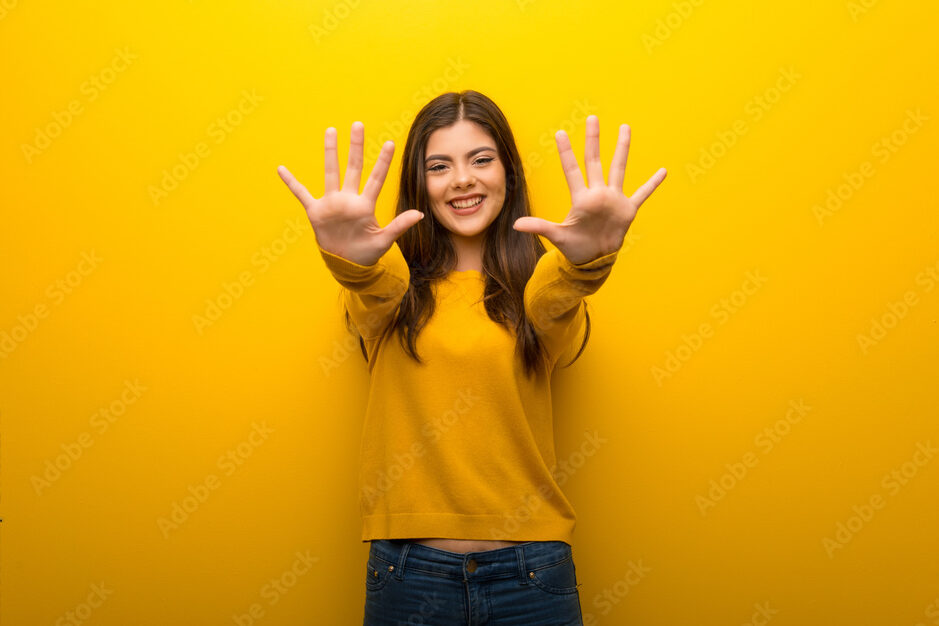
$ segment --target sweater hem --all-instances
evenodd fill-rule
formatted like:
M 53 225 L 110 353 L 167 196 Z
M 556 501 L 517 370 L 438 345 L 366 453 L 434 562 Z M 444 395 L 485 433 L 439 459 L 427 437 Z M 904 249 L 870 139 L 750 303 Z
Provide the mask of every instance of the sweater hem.
M 438 513 L 434 514 L 404 514 L 370 515 L 363 517 L 362 542 L 378 539 L 443 538 L 473 540 L 539 541 L 561 541 L 571 544 L 576 520 L 564 518 L 528 517 L 522 520 L 512 516 L 498 515 L 476 515 Z

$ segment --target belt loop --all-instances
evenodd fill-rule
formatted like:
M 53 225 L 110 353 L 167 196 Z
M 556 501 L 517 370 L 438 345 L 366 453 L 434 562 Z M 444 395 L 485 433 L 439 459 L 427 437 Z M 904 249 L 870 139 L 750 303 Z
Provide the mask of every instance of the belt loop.
M 396 579 L 401 580 L 403 577 L 404 568 L 407 555 L 410 548 L 411 544 L 410 542 L 404 542 L 403 547 L 401 551 L 398 564 L 397 569 L 394 575 Z
M 524 548 L 520 545 L 516 545 L 515 548 L 518 564 L 519 582 L 523 585 L 527 585 L 528 583 L 525 573 L 525 569 Z

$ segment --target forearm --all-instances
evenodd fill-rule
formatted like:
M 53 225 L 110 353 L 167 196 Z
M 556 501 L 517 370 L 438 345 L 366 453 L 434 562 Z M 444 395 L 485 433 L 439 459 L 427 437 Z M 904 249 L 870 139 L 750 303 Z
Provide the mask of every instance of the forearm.
M 380 336 L 393 318 L 395 312 L 408 288 L 410 281 L 410 270 L 396 242 L 374 265 L 364 266 L 319 248 L 320 253 L 328 269 L 335 279 L 343 288 L 343 300 L 353 322 L 362 337 L 368 339 Z

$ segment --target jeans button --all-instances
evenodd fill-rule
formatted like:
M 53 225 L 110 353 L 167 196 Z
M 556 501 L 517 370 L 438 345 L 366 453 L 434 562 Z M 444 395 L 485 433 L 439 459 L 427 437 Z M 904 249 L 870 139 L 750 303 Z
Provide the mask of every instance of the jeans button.
M 467 564 L 467 569 L 470 573 L 474 572 L 477 568 L 477 563 L 474 559 L 470 559 Z

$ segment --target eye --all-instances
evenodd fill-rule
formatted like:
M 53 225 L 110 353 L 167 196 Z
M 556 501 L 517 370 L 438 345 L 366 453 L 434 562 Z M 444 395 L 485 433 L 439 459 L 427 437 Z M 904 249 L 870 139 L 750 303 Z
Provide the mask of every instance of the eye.
M 481 165 L 485 165 L 495 160 L 493 157 L 483 157 L 476 160 L 474 164 Z M 433 172 L 439 172 L 446 168 L 445 164 L 438 163 L 428 169 L 428 171 Z

